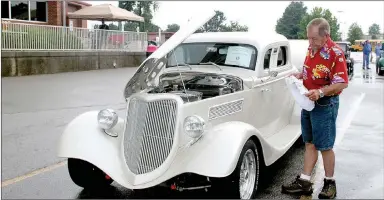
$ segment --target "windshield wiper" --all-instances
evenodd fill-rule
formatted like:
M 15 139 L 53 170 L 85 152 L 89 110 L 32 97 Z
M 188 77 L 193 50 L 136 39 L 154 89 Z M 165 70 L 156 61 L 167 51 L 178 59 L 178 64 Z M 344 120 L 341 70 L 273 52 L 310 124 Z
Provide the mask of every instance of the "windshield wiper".
M 200 63 L 198 64 L 208 64 L 213 65 L 220 69 L 222 72 L 222 70 L 219 65 L 213 62 L 209 61 L 209 62 L 202 63 L 204 62 Z

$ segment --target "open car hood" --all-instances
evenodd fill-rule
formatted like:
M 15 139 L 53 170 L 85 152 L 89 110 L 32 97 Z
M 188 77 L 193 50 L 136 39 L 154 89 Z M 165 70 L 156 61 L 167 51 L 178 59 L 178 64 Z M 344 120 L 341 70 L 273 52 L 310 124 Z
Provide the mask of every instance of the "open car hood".
M 164 43 L 154 52 L 141 64 L 136 72 L 126 85 L 124 92 L 124 97 L 127 98 L 133 94 L 144 90 L 151 86 L 153 80 L 157 78 L 160 72 L 166 64 L 167 60 L 165 56 L 174 49 L 192 34 L 195 32 L 206 23 L 213 17 L 215 16 L 215 12 L 213 10 L 208 12 L 203 12 L 189 20 L 188 23 L 183 26 L 169 39 Z

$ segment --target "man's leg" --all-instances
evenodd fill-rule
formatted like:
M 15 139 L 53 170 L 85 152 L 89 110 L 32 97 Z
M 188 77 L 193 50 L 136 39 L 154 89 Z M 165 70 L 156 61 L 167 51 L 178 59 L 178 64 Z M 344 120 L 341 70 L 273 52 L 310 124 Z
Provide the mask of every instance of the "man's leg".
M 303 174 L 307 176 L 311 176 L 311 174 L 313 170 L 314 166 L 315 166 L 318 159 L 318 152 L 315 147 L 314 144 L 310 143 L 306 143 L 305 146 L 304 163 L 304 170 Z
M 365 54 L 364 53 L 363 60 L 363 69 L 369 69 L 369 55 Z
M 335 160 L 335 155 L 333 149 L 328 150 L 322 151 L 321 151 L 323 159 L 323 161 L 325 172 L 325 177 L 326 177 L 330 178 L 334 176 Z
M 303 141 L 305 142 L 304 165 L 304 172 L 294 180 L 290 183 L 282 185 L 282 192 L 287 193 L 297 193 L 311 195 L 313 191 L 312 184 L 310 180 L 312 170 L 317 161 L 318 155 L 314 145 L 311 144 L 312 138 L 312 127 L 310 115 L 310 112 L 302 110 L 301 115 L 301 124 Z
M 339 103 L 339 97 L 332 97 L 327 103 L 326 101 L 319 103 L 324 105 L 313 113 L 314 120 L 313 121 L 314 126 L 319 127 L 313 132 L 314 138 L 314 143 L 317 150 L 321 151 L 322 155 L 325 172 L 324 184 L 322 190 L 319 195 L 319 199 L 324 199 L 335 198 L 337 193 L 336 188 L 336 183 L 334 179 L 335 155 L 333 149 L 336 137 L 336 121 L 338 113 Z
M 363 53 L 363 69 L 365 69 L 366 65 L 366 54 Z

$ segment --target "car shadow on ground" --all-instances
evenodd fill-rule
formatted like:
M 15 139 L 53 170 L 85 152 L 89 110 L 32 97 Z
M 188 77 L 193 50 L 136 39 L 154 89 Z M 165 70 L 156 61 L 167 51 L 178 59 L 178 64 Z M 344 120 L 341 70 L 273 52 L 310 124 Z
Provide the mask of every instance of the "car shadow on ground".
M 302 168 L 304 147 L 299 137 L 299 139 L 286 154 L 272 165 L 265 168 L 264 169 L 260 176 L 258 190 L 259 190 L 256 196 L 257 199 L 262 198 L 294 199 L 300 198 L 296 196 L 281 194 L 281 185 L 295 178 Z M 196 199 L 206 198 L 204 199 L 218 198 L 222 199 L 227 197 L 210 191 L 206 192 L 203 190 L 186 191 L 182 192 L 172 191 L 167 188 L 159 188 L 137 192 L 125 188 L 115 183 L 114 182 L 111 186 L 102 190 L 87 190 L 83 189 L 76 197 L 78 199 L 149 199 Z M 222 188 L 223 192 L 227 188 Z

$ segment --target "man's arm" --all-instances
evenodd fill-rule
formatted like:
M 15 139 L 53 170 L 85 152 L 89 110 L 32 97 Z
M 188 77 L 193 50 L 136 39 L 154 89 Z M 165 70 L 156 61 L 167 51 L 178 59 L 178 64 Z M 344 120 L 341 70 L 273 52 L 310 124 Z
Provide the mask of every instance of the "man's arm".
M 348 87 L 348 83 L 338 83 L 325 87 L 321 89 L 323 92 L 325 97 L 326 96 L 332 96 L 332 95 L 340 92 L 346 88 Z M 312 100 L 314 101 L 320 98 L 320 91 L 318 90 L 311 90 L 305 95 L 308 97 Z
M 330 96 L 340 92 L 346 88 L 348 87 L 348 81 L 349 83 L 348 77 L 347 66 L 345 58 L 343 53 L 339 54 L 341 55 L 335 55 L 334 61 L 334 65 L 331 71 L 330 77 L 331 81 L 331 85 L 330 85 L 326 87 L 322 88 L 322 90 L 325 96 Z
M 348 87 L 348 83 L 335 83 L 337 84 L 333 84 L 327 87 L 322 88 L 322 90 L 325 96 L 330 96 L 337 93 L 341 92 L 343 90 Z

